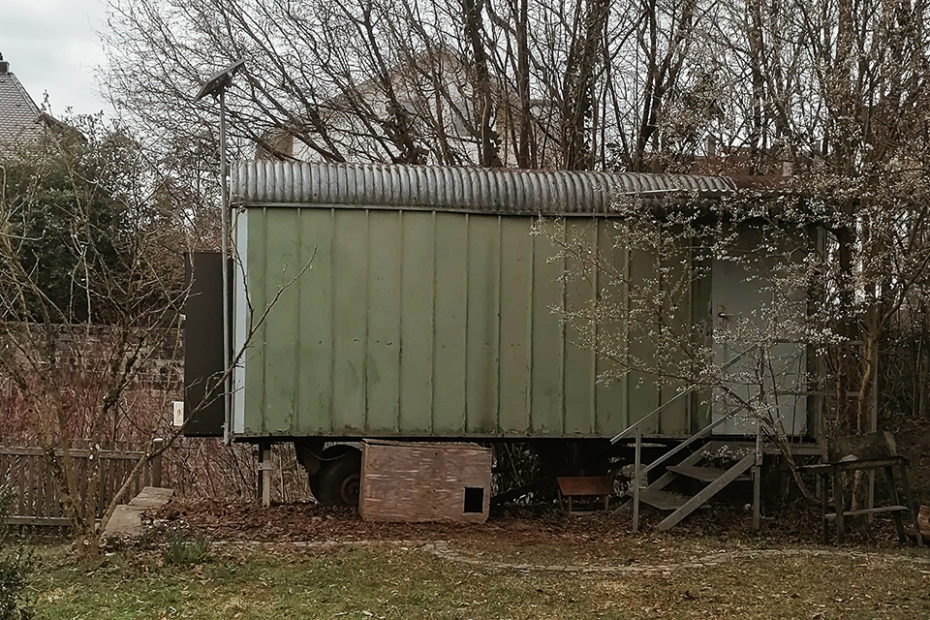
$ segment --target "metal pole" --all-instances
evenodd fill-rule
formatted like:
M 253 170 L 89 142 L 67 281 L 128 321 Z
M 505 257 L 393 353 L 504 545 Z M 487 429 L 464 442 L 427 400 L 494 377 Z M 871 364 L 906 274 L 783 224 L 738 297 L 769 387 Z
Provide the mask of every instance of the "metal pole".
M 632 529 L 633 533 L 637 533 L 639 529 L 640 475 L 641 465 L 642 432 L 638 427 L 635 439 L 633 493 L 633 502 Z
M 230 385 L 231 371 L 229 367 L 230 357 L 229 293 L 228 259 L 229 255 L 228 241 L 229 233 L 229 199 L 227 185 L 227 172 L 225 88 L 219 92 L 220 112 L 220 170 L 221 192 L 221 234 L 222 310 L 224 370 L 223 400 L 224 406 L 224 443 L 229 446 L 231 439 L 231 411 L 230 402 L 231 390 Z
M 756 420 L 756 433 L 754 463 L 752 470 L 753 485 L 752 526 L 754 530 L 759 530 L 761 525 L 761 467 L 763 463 L 763 456 L 761 440 L 762 434 L 762 420 Z

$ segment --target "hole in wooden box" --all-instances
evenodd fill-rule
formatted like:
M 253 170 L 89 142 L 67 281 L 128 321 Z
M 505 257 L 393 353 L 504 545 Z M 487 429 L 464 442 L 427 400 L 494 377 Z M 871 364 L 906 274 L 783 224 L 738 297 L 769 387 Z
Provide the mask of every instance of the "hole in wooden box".
M 464 494 L 464 513 L 483 513 L 483 506 L 484 488 L 480 487 L 466 487 Z

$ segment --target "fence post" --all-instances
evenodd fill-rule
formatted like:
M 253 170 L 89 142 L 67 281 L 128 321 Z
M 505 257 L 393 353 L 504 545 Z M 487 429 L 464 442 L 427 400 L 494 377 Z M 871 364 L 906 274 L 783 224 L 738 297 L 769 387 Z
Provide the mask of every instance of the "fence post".
M 152 486 L 157 487 L 162 487 L 162 452 L 161 452 L 165 439 L 159 438 L 154 439 L 152 448 L 153 454 L 151 464 Z

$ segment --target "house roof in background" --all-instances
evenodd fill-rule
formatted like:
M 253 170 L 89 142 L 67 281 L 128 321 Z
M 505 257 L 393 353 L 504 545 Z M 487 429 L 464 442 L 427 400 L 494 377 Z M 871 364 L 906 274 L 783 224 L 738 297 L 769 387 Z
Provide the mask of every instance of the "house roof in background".
M 9 71 L 9 64 L 0 56 L 0 146 L 8 146 L 30 141 L 38 138 L 42 131 L 41 111 L 13 73 Z

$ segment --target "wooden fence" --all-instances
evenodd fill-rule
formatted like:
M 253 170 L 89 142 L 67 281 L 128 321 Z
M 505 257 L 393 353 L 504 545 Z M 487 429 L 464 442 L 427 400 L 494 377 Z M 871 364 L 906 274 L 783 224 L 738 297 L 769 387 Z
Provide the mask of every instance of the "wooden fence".
M 8 483 L 17 493 L 10 507 L 7 522 L 12 525 L 49 526 L 60 527 L 70 525 L 62 507 L 60 486 L 53 474 L 53 468 L 47 453 L 41 448 L 33 446 L 0 445 L 0 483 Z M 139 446 L 114 445 L 98 452 L 100 468 L 97 509 L 97 516 L 101 517 L 107 506 L 144 452 Z M 161 486 L 161 455 L 145 464 L 124 498 L 127 502 L 146 486 Z M 84 448 L 73 448 L 70 450 L 83 498 L 87 487 L 91 450 Z

